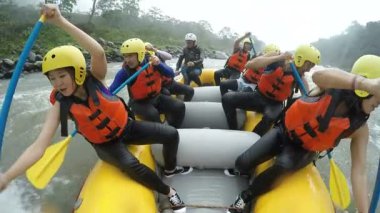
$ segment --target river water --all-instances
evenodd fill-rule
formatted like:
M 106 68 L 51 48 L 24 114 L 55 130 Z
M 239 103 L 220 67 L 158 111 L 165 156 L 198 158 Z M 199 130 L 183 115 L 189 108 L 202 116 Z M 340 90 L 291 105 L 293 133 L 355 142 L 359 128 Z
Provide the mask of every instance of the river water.
M 87 175 L 95 163 L 97 159 L 92 147 L 78 134 L 72 141 L 67 151 L 65 160 L 62 167 L 45 190 L 38 190 L 33 188 L 28 182 L 24 176 L 18 178 L 10 184 L 8 188 L 0 195 L 0 213 L 32 213 L 43 212 L 49 213 L 70 212 L 82 185 Z M 39 73 L 35 73 L 26 75 L 20 78 L 14 98 L 8 119 L 0 164 L 0 171 L 7 169 L 34 140 L 40 132 L 46 113 L 50 106 L 49 97 L 51 86 L 46 78 Z M 378 109 L 373 114 L 369 122 L 371 135 L 371 143 L 368 149 L 368 173 L 371 192 L 374 184 L 379 156 L 380 139 L 380 113 Z M 350 170 L 349 143 L 342 142 L 341 146 L 334 150 L 334 158 L 349 179 Z M 110 84 L 117 71 L 120 67 L 121 63 L 110 63 L 108 66 L 107 83 Z M 322 159 L 317 165 L 320 169 L 322 176 L 328 180 L 329 167 L 327 159 Z M 225 62 L 224 60 L 205 59 L 205 67 L 221 68 Z M 0 81 L 0 107 L 3 100 L 9 81 Z M 59 141 L 62 139 L 58 130 L 53 141 Z M 172 60 L 167 62 L 173 67 L 176 60 Z M 123 89 L 121 96 L 126 98 L 126 93 Z M 73 129 L 72 122 L 68 128 Z

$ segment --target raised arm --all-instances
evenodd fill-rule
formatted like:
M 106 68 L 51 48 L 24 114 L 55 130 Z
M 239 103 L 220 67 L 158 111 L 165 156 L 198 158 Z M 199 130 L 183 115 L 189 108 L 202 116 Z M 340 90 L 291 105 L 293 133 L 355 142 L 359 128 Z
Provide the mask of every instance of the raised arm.
M 369 93 L 378 97 L 380 97 L 380 78 L 374 79 L 368 79 L 358 75 L 347 72 L 337 69 L 326 69 L 324 70 L 319 70 L 313 73 L 312 78 L 315 84 L 319 86 L 320 88 L 325 89 L 333 88 L 337 89 L 360 90 L 366 91 Z
M 249 32 L 245 33 L 242 37 L 239 37 L 239 38 L 235 40 L 233 48 L 233 52 L 236 52 L 237 49 L 240 49 L 240 44 L 243 40 L 243 39 L 248 37 L 252 34 Z
M 171 60 L 172 59 L 172 55 L 169 53 L 165 51 L 160 50 L 156 50 L 157 54 L 165 61 L 167 60 Z
M 261 68 L 264 68 L 273 63 L 276 62 L 285 60 L 290 59 L 292 58 L 292 54 L 288 52 L 285 52 L 279 55 L 269 56 L 260 56 L 253 59 L 247 62 L 245 66 L 247 68 L 257 70 Z
M 91 69 L 92 73 L 98 80 L 103 81 L 106 75 L 107 69 L 107 63 L 104 50 L 100 44 L 94 39 L 90 36 L 64 18 L 61 14 L 57 6 L 52 4 L 43 5 L 41 12 L 43 14 L 47 17 L 48 22 L 52 23 L 62 29 L 71 36 L 74 40 L 78 42 L 78 44 L 90 53 L 91 57 Z

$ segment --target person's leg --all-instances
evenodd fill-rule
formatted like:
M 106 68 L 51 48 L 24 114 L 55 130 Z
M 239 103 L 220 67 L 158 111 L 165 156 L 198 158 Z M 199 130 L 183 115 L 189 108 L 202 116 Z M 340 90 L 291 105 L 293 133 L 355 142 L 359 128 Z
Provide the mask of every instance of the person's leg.
M 159 95 L 158 103 L 157 108 L 159 112 L 163 112 L 169 124 L 178 129 L 181 125 L 185 115 L 185 105 L 183 101 L 174 98 L 170 96 Z
M 189 79 L 195 82 L 198 86 L 202 86 L 202 83 L 200 79 L 201 69 L 197 68 L 195 68 L 190 71 L 189 72 Z
M 170 87 L 170 93 L 173 94 L 180 95 L 184 95 L 184 100 L 185 102 L 190 101 L 194 95 L 194 89 L 191 87 L 187 85 L 179 83 L 175 81 L 173 81 L 171 86 Z
M 236 79 L 240 78 L 240 76 L 241 72 L 237 70 L 233 69 L 231 69 L 230 72 L 229 79 Z
M 171 94 L 170 89 L 169 91 L 170 86 L 166 87 L 167 86 L 162 86 L 161 90 L 161 94 L 168 96 L 172 95 Z
M 218 86 L 219 86 L 221 82 L 221 78 L 226 78 L 226 76 L 229 76 L 228 71 L 228 70 L 229 69 L 225 68 L 214 72 L 214 77 L 215 85 Z
M 237 80 L 233 79 L 229 80 L 227 80 L 220 82 L 220 91 L 222 96 L 228 92 L 228 90 L 237 91 L 238 89 L 238 84 Z
M 275 128 L 271 130 L 256 142 L 242 154 L 236 159 L 235 166 L 238 171 L 245 173 L 250 172 L 255 170 L 258 165 L 272 158 L 276 155 L 281 152 L 281 144 L 283 143 L 282 138 L 282 132 L 280 128 Z M 227 212 L 235 213 L 236 212 L 242 212 L 246 204 L 251 201 L 252 197 L 248 188 L 238 195 L 235 201 L 228 210 Z
M 254 92 L 253 93 L 243 92 L 229 92 L 222 96 L 222 104 L 227 120 L 230 129 L 237 130 L 237 125 L 236 110 L 237 108 L 247 110 L 252 110 L 261 113 L 263 109 L 262 105 L 259 100 L 257 100 L 258 95 Z
M 182 66 L 181 71 L 181 73 L 184 79 L 184 83 L 185 85 L 189 85 L 190 83 L 190 81 L 188 73 L 188 68 L 186 66 Z
M 278 177 L 288 172 L 295 171 L 300 169 L 304 167 L 310 163 L 315 159 L 316 155 L 315 153 L 307 151 L 290 142 L 284 142 L 283 147 L 281 151 L 276 157 L 274 164 L 255 178 L 249 188 L 245 190 L 239 195 L 234 203 L 234 204 L 230 206 L 234 208 L 228 212 L 241 212 L 244 208 L 245 204 L 249 203 L 251 201 L 257 199 L 261 195 L 267 192 L 272 188 L 274 183 Z M 269 134 L 273 131 L 273 129 L 263 136 L 264 137 Z
M 153 104 L 154 100 L 138 101 L 131 100 L 130 103 L 131 109 L 134 113 L 134 114 L 138 116 L 142 119 L 148 121 L 156 122 L 161 123 L 160 116 L 158 111 Z
M 178 131 L 174 127 L 167 125 L 145 121 L 130 121 L 127 128 L 127 133 L 124 137 L 123 142 L 127 144 L 135 144 L 139 145 L 144 144 L 163 144 L 163 155 L 165 163 L 164 171 L 169 171 L 178 170 L 174 173 L 187 173 L 192 171 L 192 168 L 188 167 L 176 167 L 176 159 L 178 147 L 179 139 Z
M 261 136 L 265 134 L 271 127 L 272 125 L 277 119 L 280 115 L 283 109 L 283 104 L 281 103 L 268 103 L 266 104 L 265 105 L 265 109 L 264 111 L 262 120 L 257 124 L 253 131 L 254 132 Z
M 122 142 L 118 141 L 107 142 L 109 143 L 99 144 L 92 144 L 100 159 L 113 165 L 120 169 L 130 177 L 145 186 L 158 192 L 163 194 L 168 195 L 170 191 L 170 187 L 164 183 L 162 181 L 157 175 L 157 174 L 148 167 L 138 161 L 128 150 Z
M 214 72 L 214 77 L 215 85 L 218 86 L 220 85 L 220 80 L 221 82 L 220 78 L 221 80 L 222 74 L 224 69 L 221 69 Z

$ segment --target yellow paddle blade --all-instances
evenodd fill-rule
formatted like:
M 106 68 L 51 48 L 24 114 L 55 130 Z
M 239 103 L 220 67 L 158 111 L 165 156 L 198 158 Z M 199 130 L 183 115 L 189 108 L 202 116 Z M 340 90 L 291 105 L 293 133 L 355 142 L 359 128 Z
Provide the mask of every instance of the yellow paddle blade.
M 32 185 L 38 189 L 42 189 L 45 188 L 52 178 L 56 173 L 60 167 L 63 162 L 64 158 L 68 145 L 72 138 L 71 134 L 70 136 L 63 140 L 59 142 L 48 147 L 43 156 L 43 157 L 27 170 L 26 175 L 28 179 L 32 184 Z
M 349 206 L 351 201 L 349 188 L 345 177 L 343 173 L 340 169 L 335 163 L 333 159 L 330 159 L 330 181 L 329 179 L 330 192 L 332 199 L 335 205 L 339 208 L 343 210 L 347 208 Z

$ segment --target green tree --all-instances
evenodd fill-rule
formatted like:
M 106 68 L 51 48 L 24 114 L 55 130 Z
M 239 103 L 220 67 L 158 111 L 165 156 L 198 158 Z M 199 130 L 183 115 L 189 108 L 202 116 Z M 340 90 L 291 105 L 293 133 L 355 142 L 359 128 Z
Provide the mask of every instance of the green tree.
M 130 16 L 137 17 L 138 17 L 140 8 L 139 7 L 140 0 L 121 0 L 121 4 L 122 12 Z
M 77 6 L 77 1 L 75 0 L 61 0 L 59 4 L 59 9 L 64 13 L 68 13 L 68 14 L 72 13 L 73 8 L 76 4 Z
M 95 14 L 96 10 L 96 8 L 97 0 L 92 0 L 92 7 L 90 12 L 90 16 L 88 20 L 88 24 L 91 24 L 92 22 L 92 20 Z
M 100 10 L 101 14 L 103 17 L 107 17 L 107 15 L 109 15 L 116 11 L 121 11 L 122 8 L 119 1 L 111 0 L 99 0 L 96 6 L 96 8 Z

